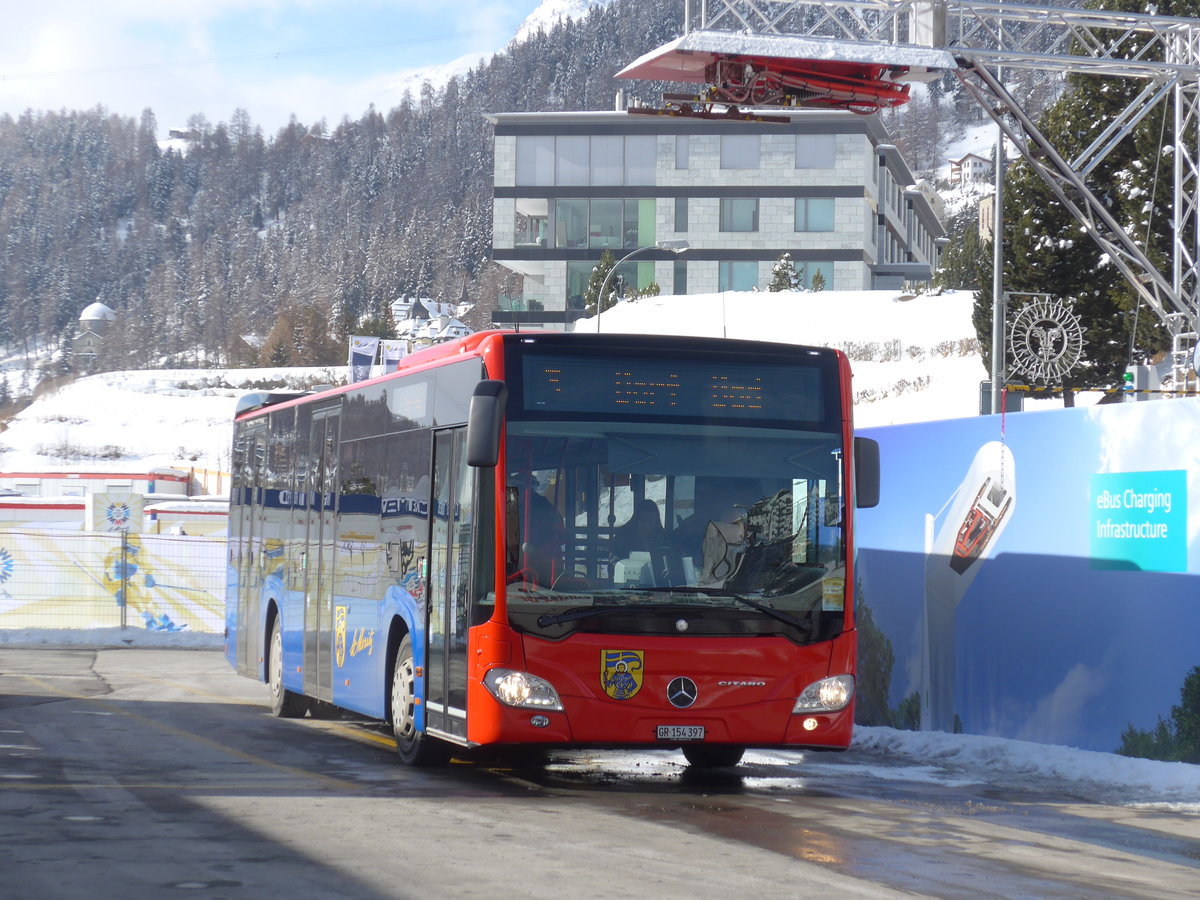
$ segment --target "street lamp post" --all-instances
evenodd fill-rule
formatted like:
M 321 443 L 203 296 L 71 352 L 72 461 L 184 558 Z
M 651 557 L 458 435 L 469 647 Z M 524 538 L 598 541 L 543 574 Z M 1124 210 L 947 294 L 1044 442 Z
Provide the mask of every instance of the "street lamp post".
M 670 251 L 678 255 L 689 249 L 689 242 L 685 240 L 661 240 L 652 245 L 637 248 L 630 252 L 614 263 L 612 267 L 606 274 L 601 284 L 597 299 L 597 309 L 596 322 L 597 334 L 600 330 L 600 316 L 603 310 L 604 300 L 609 282 L 619 266 L 637 254 L 650 250 L 658 249 Z

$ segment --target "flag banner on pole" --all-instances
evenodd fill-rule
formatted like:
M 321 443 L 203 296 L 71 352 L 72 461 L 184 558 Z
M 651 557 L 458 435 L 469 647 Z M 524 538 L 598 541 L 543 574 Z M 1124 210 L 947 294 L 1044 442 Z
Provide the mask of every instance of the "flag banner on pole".
M 351 336 L 349 340 L 349 382 L 353 383 L 368 379 L 371 373 L 371 368 L 374 363 L 380 340 L 378 337 Z
M 397 371 L 400 362 L 408 353 L 407 341 L 401 340 L 381 340 L 382 360 L 385 373 Z

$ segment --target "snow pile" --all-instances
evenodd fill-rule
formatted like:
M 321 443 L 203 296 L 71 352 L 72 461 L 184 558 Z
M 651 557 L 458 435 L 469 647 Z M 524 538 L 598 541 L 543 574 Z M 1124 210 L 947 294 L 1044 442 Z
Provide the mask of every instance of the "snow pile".
M 1125 803 L 1170 803 L 1177 809 L 1200 813 L 1200 766 L 1135 758 L 1062 746 L 974 735 L 903 731 L 879 727 L 856 727 L 854 735 L 854 749 L 882 755 L 925 761 L 952 775 L 986 781 L 1046 779 L 1115 794 Z

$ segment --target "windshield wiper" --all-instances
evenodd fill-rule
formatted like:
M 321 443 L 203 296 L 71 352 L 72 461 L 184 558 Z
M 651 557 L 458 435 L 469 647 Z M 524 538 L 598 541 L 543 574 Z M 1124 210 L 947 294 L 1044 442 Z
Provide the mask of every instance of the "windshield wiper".
M 811 624 L 802 621 L 785 612 L 750 599 L 736 592 L 723 589 L 689 586 L 685 587 L 646 587 L 638 589 L 647 592 L 686 592 L 697 593 L 709 596 L 729 598 L 765 614 L 779 621 L 806 632 L 813 630 Z

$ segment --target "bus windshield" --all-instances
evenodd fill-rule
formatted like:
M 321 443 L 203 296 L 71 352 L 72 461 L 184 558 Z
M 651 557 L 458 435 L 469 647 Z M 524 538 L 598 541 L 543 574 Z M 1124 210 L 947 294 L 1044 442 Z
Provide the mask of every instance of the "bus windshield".
M 844 500 L 840 434 L 823 431 L 628 419 L 620 421 L 509 421 L 507 443 L 507 596 L 510 623 L 520 630 L 555 639 L 575 632 L 712 635 L 781 634 L 800 644 L 828 639 L 842 630 L 845 592 Z

